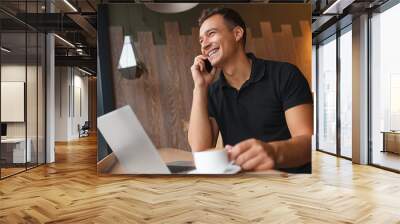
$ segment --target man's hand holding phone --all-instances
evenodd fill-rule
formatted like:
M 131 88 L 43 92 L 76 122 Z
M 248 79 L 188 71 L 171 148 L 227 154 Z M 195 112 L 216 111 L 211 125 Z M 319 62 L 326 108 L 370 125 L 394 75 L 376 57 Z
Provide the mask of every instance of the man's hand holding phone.
M 193 65 L 191 67 L 191 71 L 193 80 L 196 87 L 207 88 L 211 83 L 213 80 L 216 73 L 216 68 L 210 66 L 211 64 L 207 66 L 206 63 L 209 63 L 207 57 L 203 55 L 199 55 L 195 57 Z M 211 68 L 211 71 L 207 71 L 207 67 L 212 67 Z

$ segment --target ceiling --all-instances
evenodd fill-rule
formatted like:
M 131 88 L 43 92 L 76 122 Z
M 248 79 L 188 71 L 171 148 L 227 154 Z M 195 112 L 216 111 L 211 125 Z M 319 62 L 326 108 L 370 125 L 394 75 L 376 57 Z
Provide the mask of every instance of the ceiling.
M 369 11 L 373 11 L 377 8 L 389 1 L 387 0 L 312 0 L 313 8 L 312 26 L 313 40 L 313 44 L 316 44 L 330 36 L 334 34 L 338 30 L 342 29 L 347 26 L 351 24 L 353 18 L 358 16 Z
M 13 50 L 8 56 L 14 55 L 17 58 L 22 58 L 25 53 L 25 41 L 24 34 L 20 32 L 28 28 L 33 31 L 46 32 L 54 32 L 62 38 L 55 38 L 56 65 L 85 66 L 95 72 L 97 65 L 97 54 L 96 50 L 97 40 L 97 3 L 129 3 L 140 2 L 133 0 L 47 0 L 47 7 L 45 0 L 38 1 L 34 0 L 23 1 L 19 0 L 1 0 L 0 5 L 0 17 L 3 33 L 8 33 L 4 35 L 3 45 Z M 227 2 L 254 2 L 277 3 L 306 3 L 312 0 L 225 0 Z M 36 53 L 36 46 L 29 44 L 26 50 L 28 55 Z M 171 1 L 165 0 L 155 0 L 154 2 L 189 2 L 192 0 L 175 0 Z M 204 0 L 203 2 L 224 2 L 224 0 L 214 1 L 216 0 Z M 67 40 L 69 44 L 62 40 Z M 144 0 L 143 2 L 152 2 Z M 191 2 L 199 2 L 194 0 Z
M 45 0 L 0 0 L 0 22 L 2 33 L 2 45 L 12 49 L 16 56 L 25 54 L 25 40 L 24 35 L 26 27 L 30 31 L 49 32 L 53 32 L 74 45 L 74 47 L 59 38 L 55 38 L 56 50 L 56 62 L 58 65 L 85 66 L 95 72 L 97 65 L 97 3 L 129 3 L 140 2 L 136 0 L 47 0 L 48 4 L 46 9 Z M 225 0 L 227 2 L 253 2 L 276 3 L 312 3 L 312 23 L 313 41 L 316 42 L 320 39 L 330 35 L 337 30 L 338 25 L 345 26 L 348 20 L 351 24 L 351 17 L 365 11 L 380 6 L 388 0 Z M 200 0 L 144 0 L 143 2 L 197 2 Z M 28 37 L 28 46 L 27 48 L 28 56 L 36 52 L 36 46 Z M 203 0 L 202 3 L 219 2 L 224 2 L 224 0 L 214 1 L 216 0 Z M 329 9 L 333 9 L 329 14 L 324 13 Z
M 96 45 L 97 35 L 97 0 L 47 0 L 47 9 L 45 0 L 38 1 L 36 0 L 21 1 L 9 0 L 0 0 L 0 18 L 2 34 L 2 46 L 12 50 L 7 55 L 7 60 L 12 61 L 19 61 L 24 60 L 26 54 L 28 59 L 36 57 L 36 51 L 38 51 L 36 41 L 30 41 L 38 33 L 48 32 L 53 32 L 62 38 L 55 37 L 55 43 L 56 65 L 71 66 L 78 66 L 95 73 L 97 65 L 96 59 L 97 59 Z M 28 36 L 28 44 L 25 43 L 25 31 L 36 33 Z M 67 43 L 61 39 L 63 39 L 72 44 Z M 2 56 L 7 53 L 2 52 Z
M 21 12 L 36 13 L 44 13 L 46 10 L 46 5 L 45 7 L 46 1 L 44 0 L 2 0 L 0 3 L 1 7 L 10 9 L 11 10 L 17 12 L 17 11 Z M 67 0 L 71 5 L 77 9 L 82 12 L 97 12 L 97 0 Z M 74 12 L 63 0 L 47 0 L 47 2 L 51 2 L 54 8 L 54 12 Z
M 44 34 L 28 33 L 26 36 L 25 33 L 1 33 L 1 40 L 2 46 L 12 51 L 7 53 L 3 51 L 1 52 L 2 56 L 2 63 L 17 64 L 25 64 L 26 61 L 28 65 L 29 64 L 36 64 L 39 60 L 39 65 L 44 53 L 44 41 L 38 42 L 39 39 L 43 40 Z

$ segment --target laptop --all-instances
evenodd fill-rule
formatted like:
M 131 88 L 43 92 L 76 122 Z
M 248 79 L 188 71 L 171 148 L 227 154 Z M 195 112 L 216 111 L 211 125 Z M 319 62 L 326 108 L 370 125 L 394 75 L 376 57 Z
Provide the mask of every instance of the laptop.
M 162 160 L 156 148 L 148 136 L 134 113 L 129 105 L 127 105 L 116 110 L 99 117 L 98 116 L 97 125 L 99 130 L 117 158 L 120 164 L 126 173 L 127 174 L 161 174 L 182 173 L 196 169 L 189 162 L 183 161 L 178 161 L 167 164 Z
M 1 140 L 6 140 L 7 138 L 7 124 L 5 123 L 1 123 Z

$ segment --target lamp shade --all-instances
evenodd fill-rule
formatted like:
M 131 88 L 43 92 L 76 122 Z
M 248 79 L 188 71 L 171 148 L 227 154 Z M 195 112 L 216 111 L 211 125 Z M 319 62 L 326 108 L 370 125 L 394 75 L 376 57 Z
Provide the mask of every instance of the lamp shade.
M 140 78 L 141 72 L 139 65 L 133 42 L 130 37 L 131 36 L 128 35 L 124 36 L 124 41 L 122 51 L 119 60 L 117 68 L 125 78 L 130 79 Z
M 145 6 L 150 9 L 156 12 L 163 13 L 178 13 L 186 11 L 191 9 L 198 5 L 200 3 L 145 3 Z

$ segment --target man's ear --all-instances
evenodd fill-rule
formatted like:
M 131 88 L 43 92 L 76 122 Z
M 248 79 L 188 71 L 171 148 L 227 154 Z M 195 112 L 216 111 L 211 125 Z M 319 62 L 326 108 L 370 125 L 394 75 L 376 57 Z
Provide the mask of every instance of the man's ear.
M 236 26 L 233 30 L 235 38 L 236 41 L 239 42 L 243 39 L 244 31 L 242 27 L 238 26 Z

